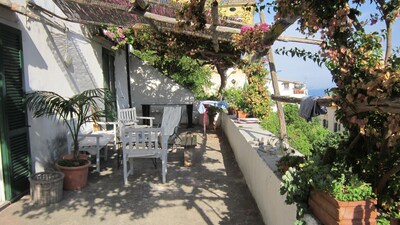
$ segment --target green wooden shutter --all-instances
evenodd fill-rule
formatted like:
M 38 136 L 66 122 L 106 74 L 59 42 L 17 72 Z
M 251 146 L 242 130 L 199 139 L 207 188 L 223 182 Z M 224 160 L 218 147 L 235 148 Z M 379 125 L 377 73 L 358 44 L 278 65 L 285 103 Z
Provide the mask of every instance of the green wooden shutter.
M 112 106 L 108 105 L 105 105 L 106 116 L 106 120 L 109 121 L 115 121 L 117 117 L 116 99 L 115 80 L 115 69 L 114 64 L 115 58 L 112 53 L 108 50 L 104 48 L 102 50 L 103 76 L 104 80 L 103 84 L 104 88 L 108 89 L 112 94 L 114 98 L 114 101 Z
M 26 111 L 23 102 L 24 93 L 23 88 L 23 74 L 22 51 L 22 43 L 20 31 L 10 27 L 0 24 L 0 56 L 1 54 L 0 63 L 1 77 L 3 85 L 1 95 L 1 109 L 2 119 L 0 128 L 2 132 L 1 138 L 2 144 L 3 171 L 5 178 L 6 199 L 11 200 L 18 197 L 29 189 L 30 163 L 28 133 Z

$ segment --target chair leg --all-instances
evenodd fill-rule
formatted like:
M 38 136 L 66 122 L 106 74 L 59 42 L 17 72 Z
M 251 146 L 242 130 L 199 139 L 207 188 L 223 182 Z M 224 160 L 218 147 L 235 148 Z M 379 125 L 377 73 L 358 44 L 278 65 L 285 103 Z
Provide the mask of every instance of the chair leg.
M 157 158 L 152 158 L 153 166 L 154 164 L 155 169 L 157 169 Z
M 99 172 L 100 172 L 100 151 L 99 149 L 96 155 L 96 171 Z
M 124 181 L 125 185 L 128 185 L 128 183 L 127 176 L 128 178 L 127 169 L 127 159 L 125 154 L 123 154 L 123 171 Z
M 133 175 L 134 168 L 133 167 L 133 158 L 129 158 L 130 169 L 128 173 L 128 175 Z
M 166 183 L 166 179 L 167 167 L 167 154 L 165 153 L 164 152 L 161 159 L 162 161 L 162 182 L 165 183 Z
M 107 144 L 104 148 L 104 152 L 105 150 L 104 155 L 104 159 L 105 157 L 104 161 L 107 161 L 108 157 L 108 146 Z

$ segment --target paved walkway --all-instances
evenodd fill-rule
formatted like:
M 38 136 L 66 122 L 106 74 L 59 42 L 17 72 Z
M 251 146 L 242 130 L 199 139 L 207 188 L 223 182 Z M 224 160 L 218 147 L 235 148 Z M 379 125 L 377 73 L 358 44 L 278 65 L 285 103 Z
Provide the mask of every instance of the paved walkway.
M 102 164 L 102 170 L 100 174 L 93 171 L 89 176 L 89 185 L 79 192 L 64 191 L 64 197 L 61 202 L 44 207 L 32 205 L 28 196 L 24 197 L 19 201 L 12 204 L 0 212 L 0 224 L 8 225 L 41 224 L 53 224 L 57 225 L 68 224 L 151 224 L 173 225 L 200 224 L 229 224 L 252 225 L 263 224 L 260 214 L 234 158 L 231 148 L 220 131 L 216 132 L 208 131 L 207 138 L 203 138 L 201 128 L 191 130 L 199 135 L 197 139 L 199 143 L 193 151 L 192 167 L 183 167 L 183 151 L 179 149 L 169 153 L 169 164 L 166 184 L 161 184 L 160 162 L 156 170 L 150 159 L 139 159 L 135 161 L 135 174 L 129 177 L 129 186 L 123 186 L 122 169 L 117 169 L 117 161 L 111 159 Z

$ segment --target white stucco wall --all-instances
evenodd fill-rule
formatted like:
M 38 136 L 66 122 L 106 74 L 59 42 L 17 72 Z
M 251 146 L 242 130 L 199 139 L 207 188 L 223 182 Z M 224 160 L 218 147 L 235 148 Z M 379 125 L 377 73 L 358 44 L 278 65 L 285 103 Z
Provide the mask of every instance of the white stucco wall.
M 151 105 L 151 111 L 150 116 L 156 117 L 156 123 L 160 122 L 162 107 L 166 105 L 182 105 L 182 116 L 181 123 L 187 123 L 186 104 L 194 104 L 194 94 L 187 89 L 181 86 L 151 66 L 140 60 L 136 57 L 132 55 L 130 58 L 131 84 L 131 93 L 133 105 L 132 106 L 137 108 L 139 115 L 141 115 L 142 107 L 143 104 L 147 105 Z M 196 113 L 196 106 L 194 106 L 194 110 Z
M 265 155 L 263 159 L 257 151 L 249 142 L 255 139 L 267 138 L 270 134 L 269 132 L 261 129 L 260 125 L 256 124 L 236 124 L 229 116 L 224 113 L 221 114 L 222 123 L 222 127 L 232 149 L 236 160 L 242 172 L 248 186 L 256 202 L 262 216 L 265 224 L 293 225 L 296 218 L 296 207 L 293 205 L 287 205 L 285 202 L 285 196 L 280 195 L 280 177 L 275 173 L 276 169 L 275 163 L 279 158 L 275 155 Z
M 102 54 L 102 47 L 110 49 L 110 43 L 92 38 L 84 35 L 85 26 L 52 18 L 60 27 L 53 27 L 33 20 L 4 8 L 0 6 L 0 23 L 13 27 L 21 31 L 23 44 L 24 85 L 27 92 L 38 90 L 54 91 L 63 96 L 67 97 L 88 89 L 103 87 Z M 33 172 L 39 172 L 53 166 L 53 162 L 66 151 L 65 129 L 61 124 L 41 118 L 34 118 L 28 113 L 30 144 Z M 118 104 L 127 105 L 127 78 L 125 53 L 122 51 L 115 54 L 115 72 L 117 96 Z M 62 14 L 52 1 L 34 1 L 48 10 Z M 25 1 L 12 1 L 25 6 Z M 60 29 L 65 27 L 69 29 Z

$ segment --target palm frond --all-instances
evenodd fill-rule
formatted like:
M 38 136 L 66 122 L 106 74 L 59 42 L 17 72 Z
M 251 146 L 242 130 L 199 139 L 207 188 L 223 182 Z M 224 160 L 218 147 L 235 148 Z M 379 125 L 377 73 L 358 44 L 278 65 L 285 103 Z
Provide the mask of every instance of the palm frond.
M 69 98 L 65 98 L 54 92 L 46 91 L 38 91 L 27 94 L 25 101 L 28 109 L 32 111 L 34 117 L 45 117 L 54 119 L 60 118 L 67 126 L 71 133 L 72 138 L 74 142 L 74 155 L 78 156 L 78 146 L 77 144 L 80 127 L 87 122 L 95 122 L 99 120 L 101 116 L 105 116 L 104 110 L 100 110 L 99 104 L 113 104 L 112 98 L 112 94 L 106 89 L 97 88 L 97 89 L 86 90 Z

